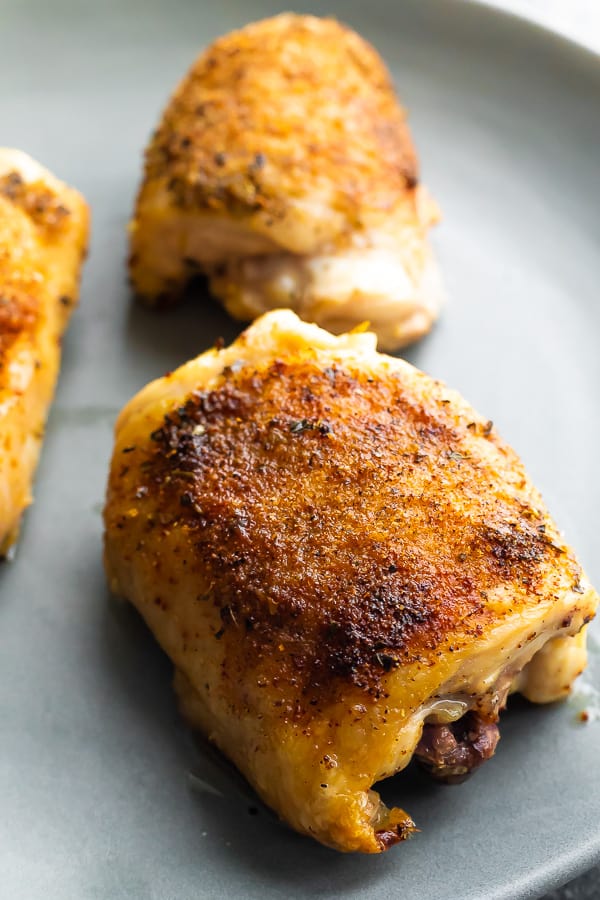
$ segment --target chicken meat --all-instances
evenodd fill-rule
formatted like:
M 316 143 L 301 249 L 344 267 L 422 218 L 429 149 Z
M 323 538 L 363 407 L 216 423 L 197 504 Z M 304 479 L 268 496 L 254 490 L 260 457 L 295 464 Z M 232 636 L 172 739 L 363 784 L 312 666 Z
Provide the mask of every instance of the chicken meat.
M 543 703 L 564 697 L 586 661 L 584 626 L 593 617 L 598 598 L 554 524 L 516 454 L 460 396 L 403 361 L 376 352 L 374 334 L 354 333 L 336 337 L 284 310 L 265 314 L 227 349 L 213 349 L 144 388 L 119 414 L 105 510 L 105 564 L 111 589 L 134 604 L 174 662 L 176 688 L 184 715 L 232 760 L 264 800 L 295 829 L 339 850 L 376 853 L 409 836 L 415 827 L 405 810 L 386 807 L 371 786 L 402 769 L 414 755 L 437 779 L 457 782 L 492 755 L 498 739 L 498 716 L 511 689 Z
M 0 554 L 5 555 L 15 541 L 23 511 L 31 501 L 31 488 L 43 436 L 45 422 L 59 370 L 61 336 L 77 301 L 81 263 L 86 251 L 88 232 L 88 210 L 80 194 L 60 181 L 27 155 L 17 150 L 0 148 L 0 522 Z
M 427 333 L 438 314 L 442 296 L 439 274 L 427 241 L 427 230 L 438 219 L 438 209 L 418 179 L 418 163 L 408 127 L 388 72 L 377 52 L 353 31 L 331 19 L 285 14 L 253 24 L 220 38 L 199 57 L 174 94 L 147 149 L 144 178 L 131 227 L 130 277 L 137 294 L 151 304 L 174 299 L 198 271 L 208 275 L 212 291 L 236 319 L 249 320 L 272 308 L 290 307 L 302 318 L 339 333 L 368 319 L 383 348 L 395 349 Z

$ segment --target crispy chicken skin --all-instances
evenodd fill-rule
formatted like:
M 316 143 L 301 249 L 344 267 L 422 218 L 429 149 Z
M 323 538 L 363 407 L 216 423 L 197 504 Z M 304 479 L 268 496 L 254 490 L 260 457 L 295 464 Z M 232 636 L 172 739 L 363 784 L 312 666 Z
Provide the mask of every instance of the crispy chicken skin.
M 415 751 L 436 776 L 457 780 L 494 751 L 498 713 L 512 685 L 534 701 L 562 698 L 585 664 L 584 624 L 592 617 L 598 599 L 549 516 L 516 455 L 461 397 L 405 362 L 375 352 L 375 335 L 360 332 L 336 337 L 284 310 L 264 315 L 227 349 L 213 349 L 146 387 L 127 404 L 118 420 L 105 511 L 105 565 L 111 589 L 135 605 L 176 665 L 176 687 L 184 715 L 236 764 L 264 800 L 297 830 L 339 850 L 376 853 L 409 836 L 415 827 L 406 811 L 386 808 L 371 785 L 404 768 Z M 463 728 L 447 727 L 467 713 Z M 542 681 L 535 661 L 543 654 Z
M 147 150 L 144 178 L 131 227 L 131 278 L 135 291 L 150 304 L 175 298 L 198 270 L 208 274 L 212 290 L 235 318 L 247 320 L 276 307 L 290 307 L 305 319 L 340 333 L 368 319 L 382 346 L 392 350 L 427 333 L 438 313 L 442 294 L 437 270 L 426 240 L 427 230 L 439 215 L 436 206 L 418 182 L 418 163 L 403 110 L 397 100 L 390 76 L 377 52 L 353 31 L 331 19 L 285 14 L 253 24 L 220 38 L 200 56 L 173 95 Z
M 80 194 L 60 181 L 27 155 L 17 150 L 0 148 L 0 554 L 4 555 L 16 539 L 22 512 L 31 501 L 31 487 L 43 436 L 44 426 L 59 370 L 61 337 L 77 299 L 81 264 L 86 250 L 88 231 L 88 210 Z

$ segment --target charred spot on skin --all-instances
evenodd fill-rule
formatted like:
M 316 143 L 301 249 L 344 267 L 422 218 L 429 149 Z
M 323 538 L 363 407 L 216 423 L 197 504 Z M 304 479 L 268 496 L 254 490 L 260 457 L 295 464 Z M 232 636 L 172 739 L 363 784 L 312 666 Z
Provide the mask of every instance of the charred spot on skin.
M 290 433 L 295 434 L 299 434 L 314 427 L 312 423 L 307 419 L 301 419 L 303 420 L 294 421 L 290 423 L 289 428 Z
M 159 445 L 163 459 L 172 460 L 171 471 L 167 477 L 175 476 L 179 479 L 192 480 L 194 470 L 198 462 L 198 456 L 208 438 L 206 427 L 200 419 L 206 405 L 206 395 L 199 395 L 200 411 L 196 407 L 194 401 L 188 401 L 184 407 L 164 416 L 163 425 L 150 433 L 150 440 Z
M 395 668 L 399 665 L 399 661 L 397 658 L 384 653 L 375 653 L 375 659 L 385 672 L 390 672 L 394 668 Z
M 232 624 L 236 626 L 238 623 L 232 608 L 228 603 L 220 609 L 219 614 L 224 627 Z
M 296 435 L 308 431 L 317 431 L 322 435 L 327 435 L 333 432 L 332 426 L 327 421 L 314 421 L 304 418 L 304 419 L 293 421 L 289 424 L 288 429 L 290 433 Z
M 250 166 L 251 170 L 261 170 L 266 164 L 266 156 L 262 153 L 256 153 Z
M 411 818 L 407 816 L 404 820 L 397 823 L 393 828 L 380 830 L 375 832 L 375 838 L 381 850 L 385 851 L 396 844 L 410 838 L 412 834 L 417 833 L 419 829 L 417 829 L 415 824 Z
M 338 613 L 338 621 L 328 622 L 323 631 L 323 638 L 319 643 L 318 664 L 327 678 L 327 673 L 347 680 L 369 692 L 380 689 L 382 677 L 400 665 L 399 654 L 404 650 L 415 630 L 431 621 L 436 616 L 428 598 L 431 591 L 431 584 L 425 581 L 420 583 L 395 584 L 391 583 L 365 597 L 351 598 Z
M 510 523 L 506 525 L 484 525 L 480 527 L 480 533 L 483 543 L 503 575 L 508 578 L 520 570 L 525 570 L 528 576 L 532 576 L 538 571 L 540 563 L 546 555 L 549 546 L 546 538 L 542 535 L 526 521 L 523 520 L 519 523 Z

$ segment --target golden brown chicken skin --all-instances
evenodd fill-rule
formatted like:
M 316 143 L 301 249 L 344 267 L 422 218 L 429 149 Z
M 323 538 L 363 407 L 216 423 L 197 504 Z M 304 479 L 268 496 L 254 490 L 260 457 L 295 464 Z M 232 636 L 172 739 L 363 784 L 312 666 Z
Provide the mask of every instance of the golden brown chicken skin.
M 78 192 L 62 183 L 28 156 L 16 150 L 0 148 L 0 554 L 4 556 L 16 538 L 22 513 L 31 500 L 31 487 L 43 436 L 44 426 L 59 370 L 61 337 L 78 297 L 80 269 L 87 245 L 88 215 L 86 204 Z
M 415 827 L 406 811 L 386 808 L 371 785 L 405 767 L 414 754 L 439 779 L 458 781 L 495 751 L 498 714 L 510 689 L 519 689 L 533 701 L 562 698 L 585 664 L 584 624 L 593 616 L 598 599 L 549 516 L 516 455 L 463 399 L 405 362 L 376 353 L 373 334 L 333 336 L 285 311 L 264 315 L 227 349 L 214 349 L 143 389 L 124 409 L 118 421 L 105 510 L 105 562 L 111 588 L 137 607 L 176 666 L 176 687 L 184 714 L 236 764 L 264 800 L 296 829 L 340 850 L 376 853 L 409 836 Z
M 418 163 L 403 109 L 398 102 L 389 74 L 377 52 L 353 31 L 331 19 L 285 14 L 250 25 L 221 38 L 201 54 L 175 92 L 147 149 L 144 175 L 131 228 L 131 277 L 136 292 L 150 303 L 174 299 L 198 270 L 209 274 L 211 288 L 234 317 L 248 320 L 274 307 L 291 307 L 303 318 L 340 332 L 368 319 L 382 346 L 393 349 L 428 332 L 442 302 L 439 277 L 425 236 L 437 216 L 437 209 L 418 181 Z

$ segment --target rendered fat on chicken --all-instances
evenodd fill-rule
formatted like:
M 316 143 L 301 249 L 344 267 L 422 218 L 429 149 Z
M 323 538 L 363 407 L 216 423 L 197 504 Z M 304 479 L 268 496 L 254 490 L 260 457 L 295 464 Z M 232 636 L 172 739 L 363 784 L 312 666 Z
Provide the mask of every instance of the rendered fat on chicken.
M 512 689 L 539 703 L 564 697 L 585 664 L 584 626 L 593 615 L 598 600 L 515 454 L 461 397 L 403 361 L 376 353 L 374 334 L 332 335 L 282 310 L 264 315 L 227 349 L 214 349 L 149 385 L 127 404 L 118 420 L 105 512 L 105 562 L 111 589 L 134 603 L 176 666 L 175 683 L 184 715 L 233 761 L 266 802 L 294 828 L 340 850 L 376 853 L 407 837 L 415 828 L 406 811 L 386 808 L 371 785 L 403 769 L 414 754 L 436 778 L 458 781 L 495 751 L 498 715 Z
M 418 182 L 418 165 L 404 113 L 396 97 L 388 71 L 376 51 L 354 32 L 333 20 L 286 14 L 250 25 L 217 40 L 198 59 L 175 92 L 146 153 L 145 173 L 132 223 L 130 274 L 136 293 L 151 303 L 174 299 L 199 270 L 209 275 L 211 289 L 233 316 L 247 321 L 272 308 L 290 307 L 303 318 L 340 333 L 367 319 L 384 349 L 396 348 L 426 334 L 437 316 L 442 296 L 438 272 L 426 239 L 427 228 L 438 218 L 437 208 Z
M 0 555 L 5 555 L 16 538 L 22 513 L 31 500 L 31 487 L 42 441 L 45 422 L 59 370 L 61 337 L 78 297 L 80 267 L 86 251 L 88 232 L 88 210 L 80 194 L 60 181 L 27 155 L 17 150 L 0 148 Z

